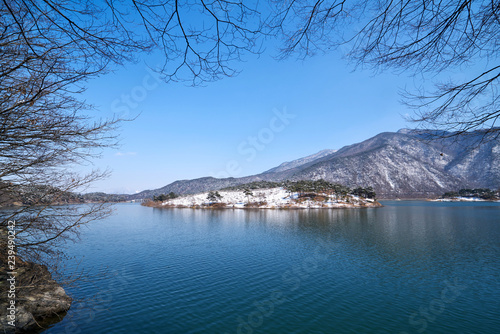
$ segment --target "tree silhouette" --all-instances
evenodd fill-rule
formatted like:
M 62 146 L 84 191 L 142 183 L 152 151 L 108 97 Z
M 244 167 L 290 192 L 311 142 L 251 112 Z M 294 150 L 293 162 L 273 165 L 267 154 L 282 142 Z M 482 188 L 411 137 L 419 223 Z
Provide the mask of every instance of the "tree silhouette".
M 252 196 L 253 196 L 253 194 L 251 190 L 247 188 L 246 188 L 243 190 L 243 194 L 247 197 L 247 201 L 248 203 L 250 202 L 249 197 Z
M 1 8 L 3 35 L 18 34 L 33 53 L 42 58 L 46 49 L 58 50 L 63 57 L 70 59 L 76 75 L 90 75 L 110 70 L 113 64 L 121 64 L 136 59 L 140 53 L 155 51 L 163 54 L 163 65 L 157 69 L 166 81 L 186 80 L 195 85 L 233 75 L 238 72 L 236 64 L 247 54 L 260 53 L 264 41 L 273 37 L 283 41 L 280 51 L 280 58 L 295 56 L 304 58 L 339 47 L 345 50 L 347 58 L 360 66 L 368 66 L 378 70 L 390 68 L 408 72 L 415 75 L 438 73 L 475 66 L 477 73 L 461 82 L 438 83 L 433 91 L 414 91 L 405 93 L 407 105 L 415 109 L 413 120 L 421 127 L 452 131 L 451 135 L 440 131 L 439 136 L 453 136 L 481 128 L 486 139 L 498 138 L 499 128 L 495 125 L 500 113 L 496 86 L 500 77 L 500 65 L 496 64 L 500 24 L 500 4 L 494 1 L 446 0 L 434 2 L 407 0 L 402 1 L 320 0 L 249 2 L 241 0 L 159 1 L 138 2 L 134 0 L 93 1 L 3 0 Z
M 450 131 L 452 133 L 436 132 L 434 136 L 443 137 L 462 135 L 472 130 L 483 130 L 483 140 L 495 140 L 500 134 L 500 129 L 496 123 L 500 115 L 497 85 L 500 78 L 500 66 L 497 61 L 500 26 L 500 3 L 496 1 L 445 0 L 441 1 L 418 1 L 414 0 L 392 1 L 359 1 L 335 0 L 327 2 L 320 0 L 286 2 L 274 4 L 275 15 L 272 21 L 272 27 L 281 34 L 284 40 L 281 57 L 296 55 L 303 58 L 341 46 L 346 52 L 347 57 L 360 66 L 368 66 L 378 70 L 389 68 L 405 71 L 417 75 L 442 73 L 447 70 L 459 70 L 479 64 L 485 65 L 475 67 L 476 74 L 460 82 L 437 83 L 433 91 L 425 90 L 404 93 L 406 104 L 415 110 L 415 114 L 411 119 L 420 127 Z
M 217 191 L 210 191 L 207 196 L 207 199 L 210 203 L 217 202 L 222 199 L 222 195 Z
M 235 64 L 248 54 L 259 53 L 264 39 L 273 37 L 283 40 L 280 57 L 296 56 L 303 58 L 338 47 L 345 48 L 347 57 L 360 66 L 370 66 L 376 70 L 390 68 L 416 74 L 427 73 L 431 75 L 476 64 L 477 74 L 461 82 L 437 84 L 434 91 L 410 92 L 406 93 L 406 104 L 415 109 L 414 121 L 421 127 L 432 127 L 453 132 L 436 132 L 437 136 L 455 136 L 477 128 L 483 131 L 480 140 L 494 140 L 500 135 L 497 123 L 500 113 L 497 86 L 500 75 L 500 65 L 496 65 L 500 32 L 500 3 L 494 1 L 446 0 L 434 2 L 410 0 L 392 1 L 303 0 L 286 2 L 200 1 L 158 1 L 139 2 L 131 0 L 94 1 L 2 0 L 0 8 L 0 183 L 1 198 L 10 200 L 19 186 L 51 185 L 62 193 L 80 189 L 105 176 L 105 172 L 92 171 L 87 175 L 78 175 L 68 171 L 72 165 L 85 163 L 99 155 L 101 149 L 117 143 L 113 132 L 120 119 L 98 120 L 86 115 L 93 109 L 80 98 L 86 82 L 150 52 L 161 52 L 164 62 L 157 70 L 165 81 L 187 81 L 194 85 L 237 74 Z M 108 210 L 100 206 L 85 212 L 60 212 L 61 208 L 33 205 L 2 217 L 1 226 L 10 218 L 25 222 L 24 256 L 34 258 L 52 252 L 59 238 L 74 236 L 79 225 L 107 214 Z M 299 183 L 288 189 L 299 192 L 318 190 L 326 185 Z M 346 194 L 349 190 L 335 185 L 332 189 L 336 194 Z M 49 194 L 40 194 L 40 203 L 44 202 Z
M 108 205 L 101 204 L 73 207 L 51 205 L 60 201 L 70 192 L 84 190 L 89 184 L 106 176 L 108 172 L 92 171 L 86 174 L 80 174 L 71 171 L 75 166 L 83 164 L 98 156 L 103 148 L 116 145 L 114 131 L 119 120 L 93 120 L 84 114 L 91 108 L 75 96 L 82 91 L 79 84 L 103 66 L 91 59 L 98 50 L 93 50 L 75 37 L 73 46 L 61 45 L 56 27 L 36 25 L 43 19 L 23 10 L 15 1 L 4 1 L 0 10 L 0 112 L 0 192 L 1 206 L 9 205 L 23 194 L 30 193 L 30 200 L 23 206 L 0 213 L 0 229 L 4 229 L 9 220 L 17 222 L 17 255 L 23 259 L 54 264 L 61 253 L 59 246 L 61 239 L 76 239 L 80 225 L 108 216 L 110 212 Z M 6 243 L 7 238 L 0 238 L 0 248 Z

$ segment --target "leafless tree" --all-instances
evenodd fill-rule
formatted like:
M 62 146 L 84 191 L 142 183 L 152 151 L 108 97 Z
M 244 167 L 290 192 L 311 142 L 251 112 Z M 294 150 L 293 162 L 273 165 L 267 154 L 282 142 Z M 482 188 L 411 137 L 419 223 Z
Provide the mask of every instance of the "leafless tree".
M 457 71 L 474 66 L 475 75 L 462 82 L 437 83 L 435 89 L 404 93 L 406 105 L 416 109 L 413 119 L 420 127 L 451 131 L 451 133 L 438 132 L 443 136 L 456 136 L 474 130 L 481 130 L 490 139 L 498 138 L 500 131 L 497 122 L 500 115 L 497 86 L 500 75 L 500 67 L 497 62 L 500 38 L 500 2 L 489 0 L 451 0 L 429 1 L 404 0 L 400 1 L 388 0 L 360 1 L 351 0 L 293 0 L 276 2 L 274 7 L 275 15 L 270 26 L 284 36 L 284 45 L 280 56 L 285 57 L 295 54 L 304 57 L 333 48 L 341 46 L 345 48 L 347 57 L 360 66 L 368 65 L 376 69 L 393 68 L 409 72 L 415 75 L 442 73 L 446 71 Z
M 500 68 L 495 65 L 497 50 L 500 5 L 498 1 L 446 0 L 437 1 L 395 0 L 362 1 L 358 0 L 273 0 L 266 2 L 254 1 L 208 0 L 154 0 L 150 1 L 116 0 L 78 2 L 74 0 L 57 1 L 43 0 L 3 0 L 3 19 L 18 23 L 29 19 L 33 22 L 29 28 L 44 36 L 57 37 L 53 44 L 74 56 L 72 65 L 78 64 L 86 71 L 102 72 L 126 61 L 133 60 L 139 52 L 152 51 L 163 54 L 164 63 L 159 69 L 166 81 L 189 80 L 193 85 L 237 74 L 236 64 L 248 53 L 260 53 L 264 36 L 282 37 L 284 42 L 280 57 L 295 55 L 306 57 L 340 46 L 344 47 L 349 58 L 359 65 L 373 66 L 377 69 L 394 68 L 418 75 L 451 71 L 474 65 L 474 69 L 481 68 L 477 74 L 462 82 L 438 83 L 432 91 L 405 93 L 406 104 L 416 109 L 413 119 L 422 127 L 448 130 L 458 134 L 477 129 L 498 134 L 497 120 L 499 116 L 496 85 Z M 38 51 L 45 46 L 34 45 L 28 40 L 28 45 Z M 21 31 L 28 28 L 18 24 Z
M 70 47 L 66 48 L 55 39 L 57 32 L 45 31 L 28 15 L 8 16 L 18 10 L 9 3 L 1 8 L 0 43 L 0 150 L 0 206 L 21 202 L 23 197 L 30 196 L 28 205 L 2 211 L 0 215 L 0 229 L 5 232 L 9 219 L 16 222 L 18 256 L 25 259 L 45 262 L 48 254 L 53 257 L 60 253 L 60 248 L 54 246 L 62 239 L 77 236 L 78 226 L 108 214 L 109 210 L 106 205 L 70 206 L 57 206 L 52 204 L 64 201 L 69 192 L 80 190 L 91 182 L 103 177 L 105 173 L 94 171 L 85 176 L 69 171 L 75 166 L 99 154 L 97 150 L 114 144 L 116 139 L 112 131 L 119 120 L 115 119 L 91 122 L 83 113 L 90 108 L 75 96 L 82 90 L 77 85 L 100 69 L 87 60 L 74 62 L 75 50 Z M 5 256 L 7 238 L 2 235 L 0 245 Z M 91 51 L 82 47 L 80 51 Z
M 100 154 L 102 148 L 116 145 L 115 129 L 121 119 L 99 119 L 87 115 L 94 110 L 79 97 L 84 90 L 86 81 L 106 73 L 127 62 L 135 61 L 139 55 L 154 51 L 164 53 L 164 63 L 160 70 L 165 81 L 188 80 L 194 84 L 236 74 L 232 63 L 240 59 L 245 52 L 259 52 L 258 37 L 262 29 L 259 11 L 241 1 L 152 1 L 144 2 L 132 0 L 82 1 L 70 0 L 0 0 L 0 207 L 22 201 L 24 206 L 1 212 L 0 227 L 3 232 L 9 219 L 17 222 L 18 254 L 26 260 L 43 261 L 60 253 L 60 239 L 78 237 L 78 226 L 110 214 L 109 207 L 102 204 L 81 206 L 53 205 L 68 202 L 72 191 L 79 191 L 91 183 L 105 176 L 106 172 L 93 171 L 86 175 L 79 175 L 73 172 L 75 166 L 87 163 Z M 2 237 L 0 243 L 2 250 L 7 239 Z
M 145 2 L 132 1 L 135 11 L 135 15 L 140 17 L 141 26 L 147 33 L 152 43 L 163 53 L 165 61 L 161 71 L 167 81 L 172 80 L 191 80 L 194 85 L 208 81 L 216 80 L 226 76 L 231 76 L 237 73 L 233 63 L 241 60 L 245 53 L 259 53 L 261 50 L 259 38 L 264 32 L 264 28 L 257 2 L 249 6 L 250 1 L 235 0 L 163 1 L 154 0 Z M 111 4 L 115 19 L 121 24 L 123 15 Z
M 294 0 L 259 2 L 249 2 L 241 0 L 154 0 L 150 1 L 122 0 L 90 1 L 62 0 L 0 0 L 0 198 L 11 202 L 21 187 L 51 186 L 40 192 L 36 204 L 11 212 L 13 218 L 23 217 L 20 236 L 25 233 L 24 245 L 34 251 L 30 256 L 50 252 L 50 244 L 62 236 L 71 234 L 82 221 L 101 217 L 101 210 L 74 213 L 46 204 L 103 176 L 96 171 L 84 176 L 72 175 L 71 166 L 87 161 L 98 154 L 99 150 L 116 142 L 112 131 L 119 119 L 98 120 L 84 115 L 93 110 L 79 98 L 86 81 L 105 73 L 148 52 L 163 53 L 164 64 L 159 68 L 165 81 L 189 80 L 193 85 L 237 74 L 234 64 L 249 53 L 260 53 L 263 39 L 271 36 L 284 38 L 281 57 L 296 55 L 306 57 L 340 46 L 350 49 L 347 56 L 359 65 L 369 65 L 377 69 L 391 67 L 414 73 L 439 73 L 481 62 L 485 69 L 465 82 L 436 85 L 436 91 L 407 95 L 407 103 L 417 109 L 415 119 L 423 127 L 434 126 L 457 134 L 476 129 L 498 136 L 496 122 L 499 117 L 497 83 L 500 73 L 500 66 L 495 65 L 499 41 L 499 1 L 444 0 L 440 1 L 342 0 Z M 67 221 L 61 217 L 73 217 Z
M 261 50 L 258 37 L 264 32 L 257 3 L 251 6 L 246 4 L 241 0 L 180 0 L 168 1 L 156 0 L 146 1 L 124 0 L 89 1 L 63 0 L 2 0 L 5 18 L 17 24 L 20 31 L 32 31 L 44 37 L 54 37 L 56 46 L 74 55 L 73 65 L 78 64 L 95 71 L 109 70 L 112 63 L 123 64 L 123 62 L 132 60 L 146 51 L 154 51 L 162 54 L 164 61 L 160 71 L 166 81 L 188 80 L 195 84 L 218 79 L 235 74 L 237 70 L 233 67 L 233 61 L 239 61 L 246 52 L 257 53 Z M 47 47 L 35 45 L 29 38 L 26 43 L 36 51 Z M 31 21 L 29 27 L 18 24 L 20 20 Z

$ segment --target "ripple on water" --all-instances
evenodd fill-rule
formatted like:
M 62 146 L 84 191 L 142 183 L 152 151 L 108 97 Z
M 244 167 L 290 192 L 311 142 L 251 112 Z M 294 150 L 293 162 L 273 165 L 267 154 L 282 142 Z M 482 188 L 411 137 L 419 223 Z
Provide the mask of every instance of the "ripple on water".
M 93 268 L 95 277 L 70 289 L 76 298 L 100 297 L 92 306 L 95 310 L 91 322 L 88 313 L 79 312 L 75 304 L 65 320 L 50 329 L 46 333 L 66 333 L 67 324 L 74 323 L 82 333 L 237 333 L 238 326 L 252 320 L 248 316 L 259 314 L 256 302 L 268 301 L 276 290 L 284 295 L 280 303 L 275 301 L 271 312 L 250 328 L 255 333 L 416 333 L 421 328 L 408 322 L 411 315 L 429 307 L 431 302 L 439 299 L 447 281 L 465 285 L 466 289 L 428 324 L 428 332 L 445 333 L 494 333 L 500 326 L 498 315 L 500 295 L 500 206 L 472 207 L 429 205 L 423 201 L 371 210 L 303 211 L 238 211 L 204 212 L 193 210 L 155 210 L 138 206 L 118 206 L 116 216 L 91 228 L 81 243 L 68 248 L 70 253 L 86 255 L 81 265 L 85 268 Z M 319 241 L 329 244 L 328 257 L 311 262 Z

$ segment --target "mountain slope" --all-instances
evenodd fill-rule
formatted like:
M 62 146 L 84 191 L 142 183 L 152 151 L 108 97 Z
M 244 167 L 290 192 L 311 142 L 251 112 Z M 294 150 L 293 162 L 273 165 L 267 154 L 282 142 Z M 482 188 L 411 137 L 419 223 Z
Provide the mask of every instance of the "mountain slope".
M 326 149 L 314 154 L 310 155 L 306 157 L 294 160 L 289 162 L 285 162 L 276 167 L 273 168 L 263 173 L 263 174 L 270 173 L 276 173 L 281 172 L 302 166 L 310 162 L 315 161 L 319 159 L 329 155 L 336 152 L 338 150 Z
M 496 189 L 500 187 L 500 144 L 498 140 L 487 142 L 478 147 L 473 146 L 480 134 L 473 133 L 458 140 L 454 139 L 428 140 L 429 134 L 424 131 L 412 132 L 404 129 L 396 133 L 388 132 L 377 135 L 362 142 L 344 147 L 337 151 L 324 150 L 313 155 L 282 164 L 263 173 L 247 177 L 219 179 L 211 178 L 177 181 L 158 189 L 145 191 L 131 196 L 133 199 L 150 197 L 172 191 L 179 194 L 192 194 L 197 192 L 214 190 L 255 181 L 281 181 L 285 180 L 322 179 L 332 182 L 337 182 L 351 187 L 372 185 L 380 198 L 423 198 L 439 195 L 447 191 L 468 187 L 479 187 Z
M 457 176 L 465 176 L 469 181 L 471 187 L 497 189 L 500 185 L 500 142 L 488 142 L 473 150 L 459 153 L 455 159 L 450 164 L 446 166 L 446 170 L 451 174 Z
M 360 186 L 373 186 L 379 197 L 396 197 L 413 198 L 426 197 L 441 193 L 443 189 L 454 189 L 460 186 L 463 180 L 446 172 L 444 167 L 452 161 L 452 156 L 444 154 L 437 148 L 417 140 L 411 136 L 394 133 L 382 133 L 364 142 L 346 147 L 331 155 L 326 160 L 315 163 L 294 173 L 293 179 L 318 179 L 322 178 L 328 181 L 341 183 L 351 187 Z

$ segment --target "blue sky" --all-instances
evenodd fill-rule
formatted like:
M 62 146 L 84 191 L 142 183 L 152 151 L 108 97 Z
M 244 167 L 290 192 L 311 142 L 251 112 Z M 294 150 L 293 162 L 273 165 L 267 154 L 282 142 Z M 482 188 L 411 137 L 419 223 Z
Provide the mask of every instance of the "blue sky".
M 161 187 L 176 180 L 212 176 L 242 176 L 260 173 L 281 163 L 312 154 L 324 149 L 335 149 L 364 140 L 384 131 L 392 131 L 411 126 L 401 116 L 409 112 L 400 102 L 399 90 L 406 86 L 413 87 L 413 79 L 404 75 L 385 73 L 374 75 L 373 71 L 355 70 L 336 52 L 311 58 L 304 61 L 292 59 L 281 61 L 273 60 L 272 51 L 257 57 L 250 57 L 235 66 L 242 72 L 237 76 L 210 83 L 203 87 L 189 87 L 182 83 L 163 83 L 156 79 L 143 61 L 120 68 L 115 72 L 89 82 L 85 98 L 97 107 L 96 116 L 108 117 L 114 114 L 123 117 L 139 116 L 133 121 L 124 123 L 118 133 L 122 142 L 118 149 L 104 151 L 101 159 L 95 160 L 93 168 L 108 169 L 112 171 L 111 177 L 97 183 L 88 191 L 103 191 L 111 193 L 128 193 Z M 148 58 L 148 64 L 155 64 L 156 58 Z

